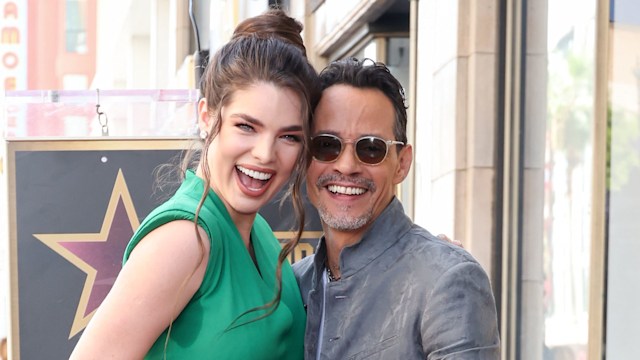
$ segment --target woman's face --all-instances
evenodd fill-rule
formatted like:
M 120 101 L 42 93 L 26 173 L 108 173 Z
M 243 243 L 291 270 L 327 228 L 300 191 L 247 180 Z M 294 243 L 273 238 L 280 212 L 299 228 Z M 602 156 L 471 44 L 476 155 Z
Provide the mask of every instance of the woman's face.
M 234 91 L 230 102 L 221 109 L 221 124 L 220 131 L 208 149 L 208 164 L 211 177 L 210 185 L 222 200 L 233 219 L 245 215 L 253 215 L 273 197 L 289 179 L 302 148 L 303 134 L 301 104 L 298 96 L 292 90 L 261 82 L 242 90 Z M 208 121 L 211 126 L 214 121 Z M 211 132 L 210 125 L 207 131 Z

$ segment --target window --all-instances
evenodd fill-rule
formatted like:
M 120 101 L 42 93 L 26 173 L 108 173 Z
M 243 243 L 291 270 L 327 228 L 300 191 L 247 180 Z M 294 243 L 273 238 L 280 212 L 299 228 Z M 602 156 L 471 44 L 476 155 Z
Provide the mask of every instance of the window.
M 591 225 L 592 131 L 593 127 L 595 30 L 595 1 L 574 3 L 550 2 L 548 16 L 547 115 L 544 178 L 544 195 L 543 262 L 544 355 L 551 359 L 579 359 L 586 356 L 589 318 L 589 289 Z
M 66 51 L 70 53 L 76 53 L 83 54 L 87 52 L 86 14 L 86 5 L 84 0 L 66 0 L 65 13 L 65 33 Z
M 608 154 L 606 188 L 606 221 L 607 225 L 605 239 L 607 245 L 606 332 L 606 358 L 610 360 L 627 359 L 637 357 L 637 343 L 640 326 L 640 311 L 637 305 L 640 300 L 640 285 L 636 277 L 640 252 L 640 243 L 638 239 L 640 224 L 637 220 L 640 194 L 640 14 L 640 4 L 633 0 L 611 0 L 611 9 L 609 29 L 608 73 L 608 92 L 607 125 Z

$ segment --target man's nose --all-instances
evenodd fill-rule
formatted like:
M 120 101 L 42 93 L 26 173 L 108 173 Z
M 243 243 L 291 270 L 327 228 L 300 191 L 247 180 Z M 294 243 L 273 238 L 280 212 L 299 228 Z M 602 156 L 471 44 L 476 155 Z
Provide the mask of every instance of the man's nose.
M 352 142 L 343 144 L 344 147 L 341 153 L 333 164 L 336 170 L 343 174 L 349 174 L 358 173 L 360 170 L 362 165 L 358 159 L 355 150 L 355 146 Z

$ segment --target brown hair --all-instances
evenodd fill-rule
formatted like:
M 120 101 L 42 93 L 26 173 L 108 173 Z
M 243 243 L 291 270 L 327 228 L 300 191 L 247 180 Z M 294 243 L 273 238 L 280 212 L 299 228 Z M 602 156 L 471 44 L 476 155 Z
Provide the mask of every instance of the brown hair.
M 210 134 L 204 141 L 200 156 L 205 184 L 209 184 L 211 179 L 207 161 L 207 150 L 221 128 L 221 109 L 230 102 L 235 92 L 248 87 L 258 82 L 263 82 L 294 91 L 298 95 L 302 107 L 303 129 L 302 150 L 298 156 L 289 184 L 288 193 L 292 200 L 298 227 L 296 237 L 285 242 L 279 255 L 276 273 L 276 292 L 274 298 L 267 304 L 247 311 L 239 316 L 236 320 L 247 313 L 263 309 L 269 309 L 266 313 L 252 320 L 255 321 L 267 316 L 275 310 L 281 298 L 282 280 L 282 265 L 298 242 L 304 229 L 305 216 L 301 188 L 308 159 L 306 155 L 313 111 L 318 103 L 321 92 L 317 73 L 307 60 L 305 50 L 300 33 L 303 26 L 280 10 L 271 10 L 261 15 L 247 19 L 239 25 L 230 41 L 217 51 L 208 64 L 203 76 L 201 90 L 207 101 L 208 110 L 215 122 Z M 197 222 L 199 213 L 207 194 L 208 187 L 203 194 L 196 211 L 196 233 L 202 246 L 203 241 L 197 230 Z M 232 323 L 229 328 L 240 326 Z
M 282 40 L 287 41 L 301 50 L 306 57 L 306 50 L 301 35 L 303 29 L 303 25 L 295 19 L 290 17 L 283 11 L 279 9 L 271 9 L 260 15 L 246 19 L 237 25 L 232 36 L 232 39 L 245 36 L 256 36 L 260 38 L 267 38 L 276 37 Z

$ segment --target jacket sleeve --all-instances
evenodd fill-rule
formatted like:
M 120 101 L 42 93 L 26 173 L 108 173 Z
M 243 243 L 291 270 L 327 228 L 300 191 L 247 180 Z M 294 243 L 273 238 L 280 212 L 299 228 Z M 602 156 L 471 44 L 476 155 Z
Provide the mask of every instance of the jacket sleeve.
M 428 360 L 445 359 L 500 359 L 498 327 L 495 302 L 487 275 L 478 263 L 472 262 L 464 262 L 451 267 L 440 276 L 427 300 L 421 323 L 422 345 Z

